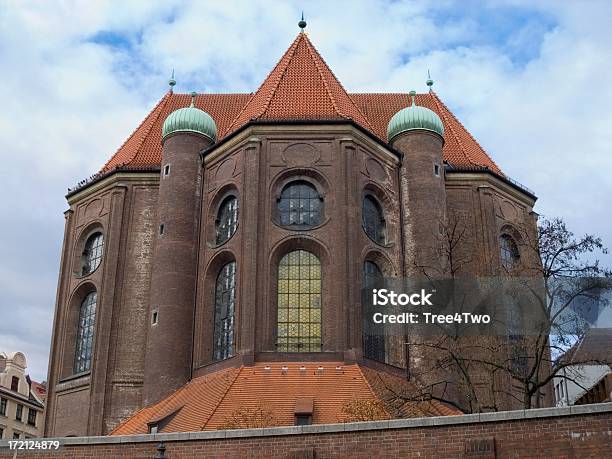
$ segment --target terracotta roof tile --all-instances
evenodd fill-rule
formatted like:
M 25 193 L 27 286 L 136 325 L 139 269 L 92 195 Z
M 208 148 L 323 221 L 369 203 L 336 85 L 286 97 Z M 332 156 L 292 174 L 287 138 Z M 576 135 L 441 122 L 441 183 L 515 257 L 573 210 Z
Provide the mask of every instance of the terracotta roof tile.
M 313 46 L 306 34 L 300 33 L 287 51 L 224 134 L 225 136 L 251 120 L 260 119 L 275 119 L 279 120 L 298 119 L 314 120 L 319 119 L 351 119 L 371 131 L 372 127 Z
M 149 168 L 161 165 L 161 154 L 162 150 L 161 135 L 163 122 L 170 113 L 177 109 L 189 106 L 191 99 L 191 95 L 187 94 L 167 93 L 153 109 L 141 124 L 103 167 L 101 171 L 103 173 L 121 166 L 128 166 L 134 168 Z M 195 106 L 205 111 L 211 115 L 217 125 L 218 132 L 224 132 L 236 116 L 240 109 L 250 98 L 250 94 L 201 94 L 196 96 Z
M 255 410 L 260 407 L 270 411 L 274 425 L 281 426 L 294 425 L 296 402 L 312 398 L 314 408 L 312 419 L 313 424 L 337 423 L 342 421 L 344 415 L 342 409 L 347 403 L 357 400 L 370 401 L 381 400 L 388 403 L 375 388 L 377 371 L 363 368 L 358 365 L 345 365 L 340 362 L 276 362 L 272 363 L 258 363 L 253 366 L 222 370 L 193 380 L 161 402 L 141 410 L 115 429 L 110 435 L 140 434 L 148 432 L 148 423 L 160 421 L 167 417 L 166 423 L 161 423 L 159 432 L 214 430 L 222 428 L 237 410 Z M 418 404 L 397 413 L 403 417 L 419 415 L 423 416 L 457 414 L 461 413 L 440 404 L 434 402 Z M 369 384 L 370 379 L 374 382 L 374 387 Z
M 392 416 L 398 418 L 432 416 L 443 416 L 460 415 L 465 414 L 458 409 L 435 400 L 426 400 L 422 401 L 418 400 L 417 394 L 419 393 L 413 381 L 408 381 L 404 378 L 387 372 L 377 371 L 367 367 L 360 367 L 372 390 L 380 400 L 384 402 Z
M 474 169 L 488 168 L 499 174 L 503 174 L 499 168 L 467 130 L 434 92 L 416 95 L 416 104 L 429 108 L 439 115 L 443 123 L 445 131 L 445 143 L 443 149 L 443 159 L 452 165 L 462 168 Z M 409 105 L 409 93 L 355 93 L 350 95 L 369 120 L 374 129 L 373 133 L 382 140 L 386 142 L 387 126 L 391 117 L 401 109 Z
M 252 120 L 333 120 L 350 119 L 386 143 L 386 131 L 389 120 L 398 111 L 408 105 L 408 94 L 390 93 L 349 94 L 344 89 L 305 34 L 300 33 L 256 92 L 252 94 L 203 94 L 196 97 L 196 106 L 210 114 L 217 124 L 219 141 Z M 161 131 L 164 120 L 173 110 L 190 105 L 190 95 L 169 92 L 159 102 L 140 125 L 99 172 L 105 173 L 121 167 L 138 168 L 150 168 L 159 167 L 161 160 Z M 444 160 L 456 167 L 464 169 L 477 169 L 488 168 L 497 173 L 502 174 L 499 168 L 434 92 L 417 95 L 417 103 L 433 110 L 441 117 L 445 128 Z
M 142 409 L 112 431 L 109 435 L 127 435 L 148 433 L 148 423 L 154 420 L 159 420 L 171 414 L 177 412 L 161 431 L 173 432 L 184 431 L 201 431 L 218 405 L 229 389 L 240 372 L 240 369 L 232 368 L 194 379 L 163 400 L 158 403 Z
M 578 363 L 591 361 L 612 362 L 612 328 L 591 328 L 585 334 L 581 340 L 574 344 L 561 358 L 561 362 L 574 362 Z

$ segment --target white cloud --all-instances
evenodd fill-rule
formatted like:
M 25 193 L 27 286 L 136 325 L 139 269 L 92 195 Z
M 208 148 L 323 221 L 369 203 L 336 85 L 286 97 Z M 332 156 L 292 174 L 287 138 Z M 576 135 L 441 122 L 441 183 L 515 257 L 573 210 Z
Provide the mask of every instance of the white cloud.
M 0 351 L 26 350 L 34 377 L 44 379 L 63 226 L 66 188 L 99 169 L 167 89 L 166 81 L 172 68 L 176 69 L 179 91 L 201 90 L 231 92 L 255 90 L 296 35 L 301 3 L 264 0 L 257 2 L 171 2 L 5 2 L 0 10 L 0 58 L 3 70 L 0 119 L 0 192 L 5 196 L 0 205 L 3 232 L 0 241 L 0 286 L 5 298 L 0 298 L 0 317 L 14 310 L 24 311 L 20 321 L 0 329 Z M 407 1 L 391 2 L 367 1 L 308 2 L 304 5 L 310 37 L 348 91 L 394 91 L 423 90 L 427 69 L 432 70 L 436 90 L 498 163 L 511 176 L 534 189 L 540 198 L 537 209 L 544 214 L 565 216 L 578 233 L 590 231 L 602 234 L 612 246 L 609 210 L 612 182 L 609 178 L 612 138 L 611 30 L 608 24 L 612 9 L 609 2 L 530 2 L 523 0 L 484 3 Z M 494 28 L 486 20 L 502 8 L 520 12 L 512 34 L 496 42 Z M 116 47 L 91 39 L 121 37 Z

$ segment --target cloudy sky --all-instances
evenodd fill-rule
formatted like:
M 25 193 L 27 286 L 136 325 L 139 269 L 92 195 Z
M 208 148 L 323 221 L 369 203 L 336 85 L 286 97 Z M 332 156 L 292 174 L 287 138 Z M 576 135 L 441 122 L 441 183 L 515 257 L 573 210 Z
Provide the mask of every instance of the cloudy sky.
M 536 211 L 547 216 L 562 216 L 576 233 L 594 232 L 611 245 L 612 159 L 612 2 L 606 1 L 353 1 L 242 1 L 153 2 L 149 1 L 0 1 L 0 159 L 0 351 L 25 351 L 31 375 L 37 380 L 45 380 L 62 238 L 66 188 L 97 171 L 167 90 L 167 80 L 174 67 L 178 83 L 176 91 L 247 92 L 255 90 L 297 34 L 300 10 L 305 9 L 309 36 L 345 87 L 352 92 L 425 90 L 426 70 L 430 69 L 438 93 L 508 175 L 535 190 L 539 198 Z

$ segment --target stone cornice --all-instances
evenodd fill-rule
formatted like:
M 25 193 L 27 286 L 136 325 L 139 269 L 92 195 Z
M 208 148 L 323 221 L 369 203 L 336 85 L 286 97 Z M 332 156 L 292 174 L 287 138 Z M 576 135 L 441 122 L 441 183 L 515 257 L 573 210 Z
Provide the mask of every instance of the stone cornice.
M 123 185 L 127 183 L 134 183 L 136 182 L 144 184 L 154 185 L 159 183 L 159 172 L 155 171 L 145 171 L 141 172 L 135 171 L 116 171 L 108 176 L 85 187 L 73 194 L 68 195 L 67 198 L 68 204 L 72 206 L 73 204 L 82 200 L 104 189 Z

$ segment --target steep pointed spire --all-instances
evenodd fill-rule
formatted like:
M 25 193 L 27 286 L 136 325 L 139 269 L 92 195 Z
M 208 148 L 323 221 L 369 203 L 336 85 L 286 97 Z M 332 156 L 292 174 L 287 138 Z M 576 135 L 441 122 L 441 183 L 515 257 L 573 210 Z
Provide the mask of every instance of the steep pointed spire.
M 306 34 L 300 33 L 257 91 L 250 99 L 224 134 L 230 133 L 252 120 L 320 120 L 349 119 L 369 130 L 374 130 L 364 115 L 345 90 L 314 47 Z

